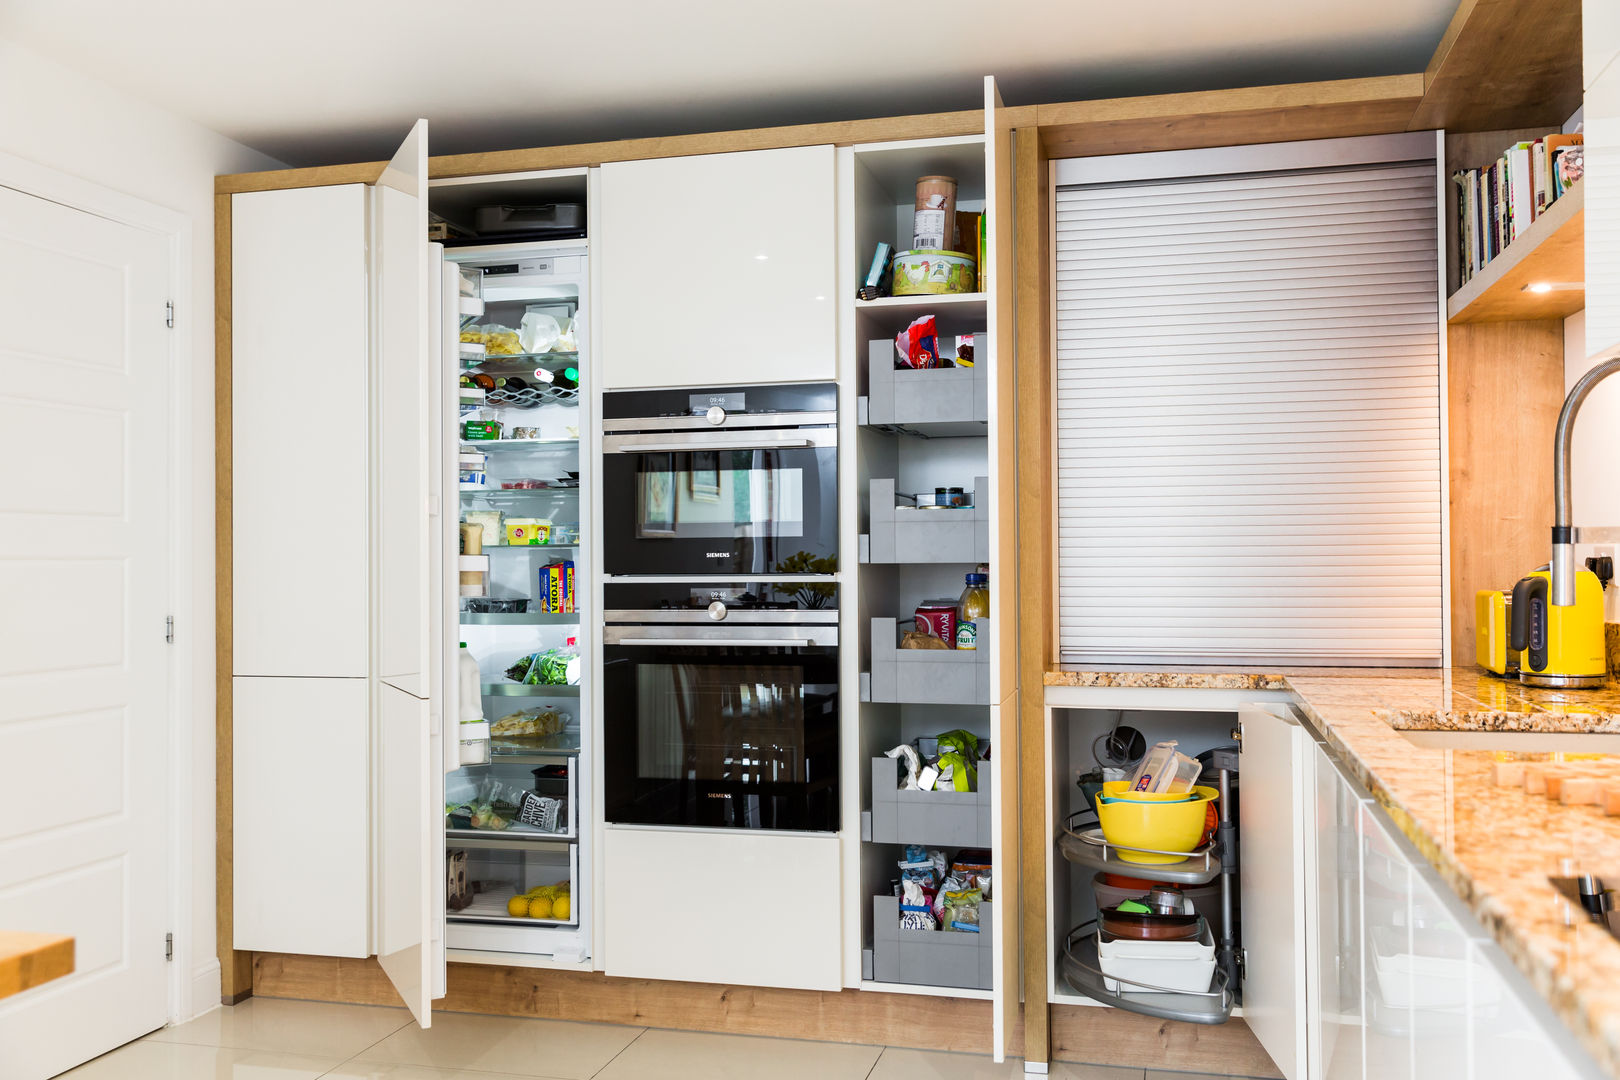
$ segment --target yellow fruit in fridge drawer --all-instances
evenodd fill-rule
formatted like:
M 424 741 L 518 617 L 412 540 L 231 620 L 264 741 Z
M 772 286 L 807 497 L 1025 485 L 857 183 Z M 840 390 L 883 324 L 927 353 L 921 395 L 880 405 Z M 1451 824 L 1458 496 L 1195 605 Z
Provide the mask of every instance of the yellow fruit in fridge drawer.
M 534 898 L 529 901 L 527 914 L 529 918 L 544 919 L 553 918 L 553 903 L 551 899 L 543 896 Z
M 507 911 L 510 916 L 522 917 L 527 915 L 530 902 L 526 896 L 518 895 L 509 899 L 507 906 Z
M 566 921 L 570 918 L 571 906 L 569 897 L 567 893 L 563 893 L 554 901 L 553 908 L 553 918 Z

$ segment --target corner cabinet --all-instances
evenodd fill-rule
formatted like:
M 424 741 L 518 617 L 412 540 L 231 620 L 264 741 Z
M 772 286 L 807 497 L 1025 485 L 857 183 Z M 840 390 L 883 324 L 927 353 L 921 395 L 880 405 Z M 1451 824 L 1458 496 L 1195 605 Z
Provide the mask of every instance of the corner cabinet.
M 438 840 L 443 804 L 442 705 L 453 683 L 437 611 L 445 588 L 448 528 L 443 514 L 442 365 L 458 289 L 426 235 L 427 131 L 421 120 L 375 183 L 240 193 L 231 197 L 230 477 L 231 657 L 233 919 L 231 949 L 377 958 L 418 1021 L 427 1026 L 431 1000 L 445 993 L 444 854 Z
M 778 381 L 832 381 L 836 376 L 836 236 L 834 148 L 828 145 L 610 163 L 602 165 L 600 229 L 596 250 L 600 266 L 600 350 L 603 385 L 607 390 Z

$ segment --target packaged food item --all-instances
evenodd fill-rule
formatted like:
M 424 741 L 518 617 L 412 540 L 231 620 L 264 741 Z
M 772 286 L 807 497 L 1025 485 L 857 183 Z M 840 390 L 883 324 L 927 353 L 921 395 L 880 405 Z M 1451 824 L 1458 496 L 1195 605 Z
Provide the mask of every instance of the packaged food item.
M 570 719 L 569 713 L 548 707 L 522 710 L 506 715 L 495 722 L 490 729 L 490 735 L 500 737 L 549 737 L 565 729 Z
M 499 421 L 485 420 L 467 420 L 462 423 L 462 438 L 467 441 L 488 441 L 499 440 L 501 436 L 502 425 Z
M 964 590 L 958 602 L 955 648 L 971 650 L 976 649 L 978 628 L 977 620 L 988 618 L 990 613 L 990 600 L 987 574 L 972 572 L 966 574 Z
M 518 808 L 518 820 L 522 823 L 547 832 L 559 832 L 561 801 L 553 797 L 543 796 L 533 792 L 523 792 Z
M 474 892 L 467 873 L 467 854 L 465 850 L 455 849 L 446 853 L 447 880 L 447 908 L 452 911 L 459 911 L 469 906 L 473 901 Z
M 938 926 L 930 900 L 919 883 L 913 880 L 902 880 L 899 907 L 899 925 L 901 929 L 922 930 L 936 930 Z
M 958 603 L 955 598 L 927 600 L 917 607 L 914 614 L 916 630 L 936 637 L 946 644 L 947 648 L 953 647 L 955 641 Z
M 1176 750 L 1177 740 L 1156 743 L 1144 757 L 1130 777 L 1128 791 L 1155 793 L 1185 792 L 1193 787 L 1202 770 L 1201 762 Z
M 919 176 L 915 186 L 913 248 L 922 249 L 945 249 L 955 244 L 956 206 L 957 183 L 954 177 L 940 175 Z
M 903 635 L 898 647 L 902 649 L 949 649 L 951 646 L 939 638 L 921 630 L 908 630 Z
M 505 527 L 507 544 L 513 546 L 531 546 L 546 544 L 549 538 L 551 524 L 549 520 L 532 518 L 514 518 L 506 518 Z
M 918 778 L 922 766 L 918 751 L 909 744 L 902 744 L 884 752 L 886 756 L 903 763 L 905 772 L 900 781 L 899 790 L 918 790 Z
M 540 610 L 560 614 L 570 614 L 576 611 L 575 590 L 575 565 L 570 559 L 540 567 L 538 577 Z
M 484 336 L 483 341 L 488 355 L 516 355 L 522 352 L 519 333 L 512 328 L 497 324 L 490 324 L 482 328 Z
M 897 357 L 895 367 L 900 370 L 933 368 L 939 366 L 936 320 L 932 314 L 917 318 L 896 336 Z
M 528 685 L 572 685 L 579 681 L 579 654 L 574 639 L 570 637 L 567 647 L 542 650 L 521 658 L 506 670 L 505 674 L 510 679 Z
M 980 904 L 983 896 L 976 888 L 943 892 L 942 915 L 940 921 L 942 928 L 949 931 L 980 932 Z
M 965 882 L 966 886 L 978 889 L 985 900 L 992 899 L 992 876 L 991 853 L 986 849 L 962 849 L 951 864 L 951 876 Z
M 953 788 L 958 791 L 977 791 L 978 738 L 962 728 L 937 736 L 939 756 L 936 763 L 943 776 L 948 772 Z

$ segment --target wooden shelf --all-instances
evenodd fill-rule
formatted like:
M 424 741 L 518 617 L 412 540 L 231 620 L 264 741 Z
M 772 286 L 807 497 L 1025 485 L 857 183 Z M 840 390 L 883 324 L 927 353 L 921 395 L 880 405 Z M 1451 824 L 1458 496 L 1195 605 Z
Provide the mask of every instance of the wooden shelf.
M 1584 283 L 1584 184 L 1577 183 L 1526 230 L 1449 298 L 1447 306 L 1448 323 L 1492 322 L 1563 318 L 1585 307 L 1585 289 L 1556 289 L 1541 293 L 1526 292 L 1524 287 L 1535 282 Z

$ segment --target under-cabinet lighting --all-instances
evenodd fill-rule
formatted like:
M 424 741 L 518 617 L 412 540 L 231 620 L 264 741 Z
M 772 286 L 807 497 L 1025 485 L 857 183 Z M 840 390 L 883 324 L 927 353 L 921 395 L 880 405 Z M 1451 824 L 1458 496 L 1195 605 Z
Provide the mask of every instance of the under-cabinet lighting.
M 1521 291 L 1539 294 L 1556 291 L 1584 290 L 1584 282 L 1532 282 L 1521 287 Z
M 756 260 L 764 261 L 768 259 L 768 254 L 757 254 L 755 257 Z

